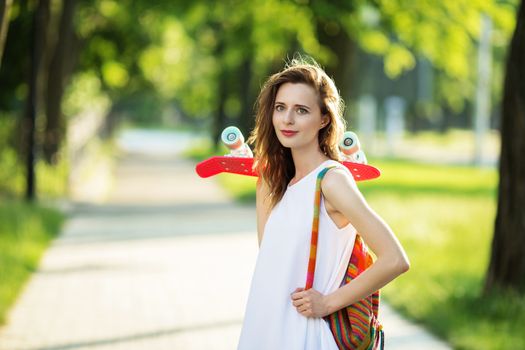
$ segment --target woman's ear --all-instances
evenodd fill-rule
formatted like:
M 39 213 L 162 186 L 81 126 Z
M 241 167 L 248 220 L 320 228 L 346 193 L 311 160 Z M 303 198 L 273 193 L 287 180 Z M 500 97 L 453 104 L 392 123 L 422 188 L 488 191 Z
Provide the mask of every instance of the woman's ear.
M 323 115 L 322 118 L 321 124 L 321 128 L 323 128 L 329 124 L 330 122 L 330 117 L 327 115 Z

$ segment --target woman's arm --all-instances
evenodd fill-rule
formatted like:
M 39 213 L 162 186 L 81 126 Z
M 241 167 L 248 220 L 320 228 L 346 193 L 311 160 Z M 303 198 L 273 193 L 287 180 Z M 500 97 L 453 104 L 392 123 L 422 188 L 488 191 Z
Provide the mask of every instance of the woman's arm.
M 352 304 L 376 291 L 401 274 L 407 271 L 410 266 L 409 261 L 401 245 L 388 225 L 369 207 L 350 174 L 341 169 L 334 169 L 326 174 L 321 186 L 326 201 L 349 220 L 376 256 L 376 261 L 366 270 L 354 279 L 355 283 L 350 283 L 326 296 L 325 302 L 327 314 L 331 313 Z
M 270 213 L 271 209 L 270 210 L 269 188 L 263 179 L 260 176 L 257 181 L 256 188 L 256 204 L 257 226 L 258 243 L 260 247 L 264 232 L 264 228 Z
M 325 201 L 348 219 L 370 248 L 376 254 L 377 259 L 371 266 L 349 283 L 330 294 L 324 295 L 312 288 L 308 290 L 297 288 L 291 295 L 292 301 L 298 312 L 307 317 L 323 317 L 354 303 L 368 296 L 385 285 L 396 277 L 409 269 L 409 261 L 402 247 L 390 228 L 368 205 L 358 189 L 352 176 L 341 169 L 335 169 L 328 172 L 322 182 L 321 186 Z

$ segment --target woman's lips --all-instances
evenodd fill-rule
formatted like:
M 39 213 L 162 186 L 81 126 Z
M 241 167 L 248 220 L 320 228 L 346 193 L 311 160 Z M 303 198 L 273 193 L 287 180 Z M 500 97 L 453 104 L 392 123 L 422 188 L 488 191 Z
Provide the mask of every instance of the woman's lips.
M 298 131 L 283 130 L 281 130 L 281 132 L 284 136 L 289 137 L 293 136 L 298 133 L 296 132 Z

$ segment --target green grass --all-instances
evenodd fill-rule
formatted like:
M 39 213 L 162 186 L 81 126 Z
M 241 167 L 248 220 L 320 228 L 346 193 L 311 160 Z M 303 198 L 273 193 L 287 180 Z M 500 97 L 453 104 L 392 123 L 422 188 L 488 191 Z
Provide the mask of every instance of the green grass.
M 30 274 L 35 271 L 41 256 L 53 237 L 57 234 L 64 219 L 62 214 L 53 209 L 0 198 L 0 317 L 0 324 L 4 324 L 7 311 L 23 287 Z
M 36 162 L 35 170 L 36 176 L 36 190 L 39 197 L 52 198 L 57 198 L 66 195 L 67 191 L 67 178 L 69 170 L 69 165 L 67 160 L 61 159 L 56 166 L 48 165 L 41 159 Z M 18 158 L 18 156 L 14 150 L 9 148 L 0 148 L 0 195 L 15 198 L 19 198 L 24 196 L 25 186 L 25 169 L 24 165 Z
M 31 273 L 37 268 L 39 259 L 53 237 L 57 234 L 64 219 L 62 214 L 55 210 L 36 204 L 28 204 L 19 200 L 24 196 L 25 182 L 25 169 L 22 161 L 18 160 L 18 154 L 7 142 L 9 134 L 14 131 L 14 123 L 7 119 L 0 118 L 0 262 L 0 325 L 4 323 L 7 311 L 17 297 Z M 62 160 L 55 166 L 47 165 L 42 159 L 36 162 L 36 189 L 38 198 L 52 199 L 64 196 L 66 192 L 68 167 L 67 161 Z
M 218 150 L 216 152 L 213 148 L 212 141 L 208 138 L 203 138 L 197 140 L 193 146 L 186 150 L 182 155 L 186 157 L 195 161 L 201 161 L 209 157 L 217 155 L 224 155 L 229 153 L 229 150 L 221 143 Z
M 50 199 L 64 197 L 67 193 L 67 180 L 68 166 L 65 162 L 61 162 L 56 166 L 51 166 L 41 160 L 37 162 L 35 169 L 36 177 L 36 183 L 35 187 L 38 198 L 43 198 Z M 0 195 L 13 198 L 20 198 L 24 197 L 26 188 L 25 179 L 26 175 L 21 164 L 11 169 L 6 168 L 0 169 L 0 179 L 4 178 L 0 185 Z
M 393 306 L 409 317 L 424 324 L 431 330 L 451 343 L 455 349 L 525 349 L 525 339 L 522 332 L 525 327 L 525 298 L 503 292 L 484 297 L 480 297 L 489 257 L 495 217 L 497 174 L 495 170 L 460 167 L 424 165 L 406 162 L 400 163 L 393 161 L 375 161 L 372 163 L 382 169 L 383 175 L 380 179 L 362 184 L 361 189 L 372 207 L 387 221 L 401 241 L 411 261 L 411 270 L 384 288 L 383 295 Z
M 480 297 L 489 256 L 496 208 L 497 171 L 490 169 L 467 167 L 420 164 L 407 161 L 371 159 L 370 163 L 382 170 L 380 179 L 359 183 L 359 187 L 372 207 L 388 222 L 406 250 L 411 262 L 411 270 L 383 288 L 383 297 L 404 315 L 425 325 L 429 330 L 448 341 L 455 349 L 475 350 L 504 349 L 525 349 L 525 338 L 522 333 L 525 328 L 525 298 L 504 292 L 495 293 L 490 296 Z M 253 178 L 226 174 L 218 176 L 220 183 L 235 196 L 244 201 L 254 201 L 255 182 Z M 201 156 L 208 156 L 202 149 Z

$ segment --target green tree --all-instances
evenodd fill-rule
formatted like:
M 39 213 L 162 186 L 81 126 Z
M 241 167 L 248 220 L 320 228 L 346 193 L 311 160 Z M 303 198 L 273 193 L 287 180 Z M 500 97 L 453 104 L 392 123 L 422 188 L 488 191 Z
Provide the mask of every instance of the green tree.
M 76 0 L 62 0 L 62 6 L 54 48 L 51 53 L 51 57 L 47 72 L 47 86 L 45 92 L 45 115 L 46 119 L 43 143 L 43 151 L 45 158 L 48 163 L 56 163 L 56 159 L 62 142 L 65 136 L 65 124 L 64 117 L 61 106 L 65 87 L 73 71 L 76 52 L 74 42 L 75 37 L 74 34 L 73 19 L 75 15 Z
M 44 59 L 46 52 L 47 33 L 50 14 L 50 0 L 40 0 L 37 5 L 33 13 L 32 32 L 30 46 L 30 58 L 31 64 L 28 84 L 29 88 L 29 92 L 27 96 L 26 109 L 23 121 L 23 138 L 26 151 L 26 199 L 31 201 L 34 200 L 36 191 L 35 186 L 35 179 L 36 123 L 36 119 L 41 100 L 40 95 L 40 89 Z
M 476 80 L 476 66 L 471 63 L 476 61 L 477 42 L 480 36 L 482 15 L 487 14 L 494 23 L 493 48 L 500 51 L 505 48 L 513 27 L 515 7 L 511 4 L 494 0 L 486 1 L 471 1 L 467 0 L 439 1 L 380 0 L 363 5 L 355 19 L 359 24 L 354 37 L 365 50 L 383 56 L 385 73 L 392 78 L 396 78 L 405 71 L 413 69 L 417 62 L 417 56 L 426 58 L 437 72 L 436 77 L 436 102 L 458 111 L 464 108 L 465 103 L 473 99 Z
M 524 214 L 525 202 L 525 167 L 523 161 L 523 154 L 525 154 L 525 71 L 525 4 L 523 0 L 518 10 L 516 28 L 510 46 L 507 61 L 502 109 L 501 142 L 501 153 L 499 167 L 500 174 L 497 211 L 490 263 L 486 278 L 485 291 L 488 292 L 499 287 L 515 289 L 523 294 L 525 290 L 525 218 Z

